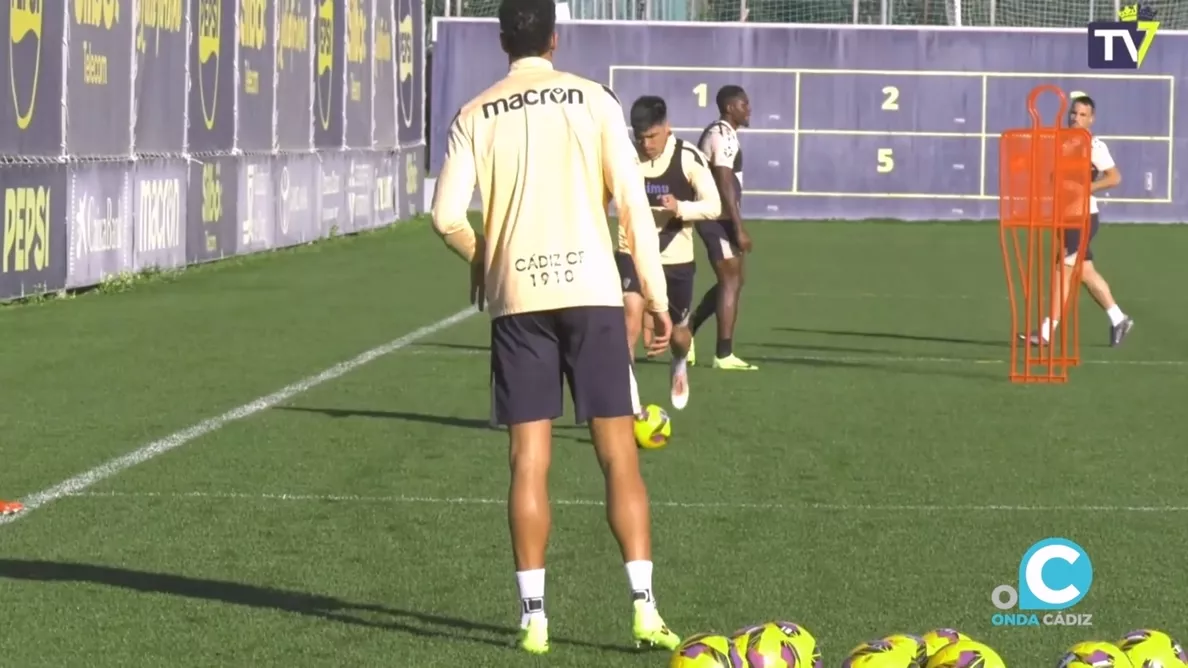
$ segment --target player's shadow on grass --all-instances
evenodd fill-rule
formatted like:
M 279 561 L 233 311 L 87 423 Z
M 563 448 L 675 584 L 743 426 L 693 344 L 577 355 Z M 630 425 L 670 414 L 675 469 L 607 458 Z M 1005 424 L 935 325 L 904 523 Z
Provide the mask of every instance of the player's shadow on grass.
M 765 357 L 748 355 L 746 359 L 762 364 L 770 363 L 823 368 L 866 369 L 896 374 L 950 377 L 975 380 L 990 380 L 995 377 L 989 372 L 978 372 L 947 368 L 942 368 L 934 363 L 923 362 L 917 366 L 909 366 L 899 363 L 886 363 L 879 360 L 864 361 L 859 359 L 830 359 L 822 357 Z
M 756 345 L 760 347 L 813 352 L 851 353 L 856 354 L 891 355 L 901 354 L 899 351 L 884 349 L 822 345 L 809 345 L 790 343 L 758 343 L 748 345 Z
M 0 559 L 0 578 L 15 580 L 96 584 L 146 593 L 163 594 L 292 613 L 350 625 L 403 633 L 419 637 L 478 643 L 507 648 L 516 629 L 491 624 L 374 604 L 350 602 L 333 597 L 225 581 L 202 579 L 98 565 L 42 561 Z M 551 642 L 614 652 L 635 653 L 629 648 L 550 636 Z
M 469 418 L 403 411 L 394 411 L 287 406 L 277 406 L 272 409 L 277 410 L 320 414 L 332 418 L 350 418 L 355 417 L 398 420 L 443 426 L 492 431 L 504 431 L 503 427 L 491 427 L 489 419 Z M 590 439 L 563 432 L 554 436 L 589 444 Z M 584 425 L 555 424 L 554 429 L 567 432 L 571 430 L 585 430 Z
M 917 335 L 887 332 L 872 332 L 782 327 L 777 327 L 777 331 L 838 336 L 845 336 L 910 341 L 973 345 L 993 347 L 1009 347 L 1009 342 L 1004 339 L 993 340 Z

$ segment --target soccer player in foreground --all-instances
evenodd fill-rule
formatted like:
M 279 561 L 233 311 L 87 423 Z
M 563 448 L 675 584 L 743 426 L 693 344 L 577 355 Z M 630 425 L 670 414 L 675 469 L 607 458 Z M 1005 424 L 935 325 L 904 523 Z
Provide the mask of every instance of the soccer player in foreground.
M 655 96 L 642 96 L 634 102 L 630 111 L 630 122 L 640 160 L 645 186 L 659 234 L 660 247 L 669 301 L 669 314 L 674 326 L 671 334 L 670 395 L 672 406 L 680 411 L 688 404 L 689 388 L 686 358 L 692 341 L 692 333 L 688 326 L 694 292 L 695 262 L 691 227 L 695 222 L 716 220 L 721 214 L 721 201 L 706 158 L 698 149 L 672 135 L 665 100 Z M 645 301 L 641 293 L 625 230 L 620 226 L 619 247 L 616 257 L 623 288 L 629 351 L 633 353 L 644 321 Z M 643 412 L 637 388 L 633 383 L 633 401 L 636 414 Z
M 16 514 L 24 510 L 24 508 L 22 504 L 18 502 L 12 502 L 0 500 L 0 516 L 4 516 Z
M 557 45 L 554 0 L 503 0 L 498 11 L 502 46 L 510 60 L 510 74 L 466 104 L 452 122 L 433 209 L 434 226 L 447 245 L 471 265 L 471 303 L 489 308 L 491 319 L 491 382 L 493 421 L 508 426 L 510 475 L 508 514 L 521 606 L 521 628 L 516 641 L 520 649 L 539 655 L 549 650 L 545 597 L 545 560 L 551 520 L 548 493 L 552 422 L 563 414 L 563 374 L 568 381 L 578 422 L 587 422 L 605 480 L 607 517 L 624 559 L 634 608 L 633 636 L 637 645 L 674 649 L 681 641 L 661 620 L 653 593 L 649 500 L 637 458 L 623 302 L 606 208 L 610 196 L 615 200 L 644 296 L 655 323 L 654 351 L 666 349 L 672 328 L 656 229 L 620 103 L 608 87 L 553 68 L 552 57 Z M 466 217 L 476 181 L 481 192 L 485 235 L 477 238 Z
M 1099 211 L 1097 197 L 1091 194 L 1089 198 L 1090 228 L 1088 241 L 1082 266 L 1082 280 L 1093 299 L 1105 310 L 1110 322 L 1109 342 L 1112 347 L 1120 345 L 1134 325 L 1134 321 L 1122 311 L 1114 299 L 1109 285 L 1096 268 L 1093 260 L 1094 256 L 1090 245 L 1099 228 Z M 1074 230 L 1065 233 L 1065 243 L 1059 302 L 1052 306 L 1056 317 L 1043 319 L 1039 332 L 1030 333 L 1030 342 L 1034 345 L 1041 345 L 1047 342 L 1058 325 L 1060 315 L 1072 292 L 1073 272 L 1080 243 L 1080 231 Z M 1092 177 L 1091 193 L 1114 187 L 1121 182 L 1121 174 L 1107 146 L 1101 139 L 1093 137 L 1091 148 Z M 1081 93 L 1074 93 L 1069 114 L 1069 125 L 1091 131 L 1095 118 L 1095 103 L 1090 97 Z
M 717 92 L 716 101 L 720 116 L 704 130 L 698 142 L 700 150 L 709 157 L 712 173 L 720 194 L 723 215 L 721 220 L 696 226 L 704 243 L 717 279 L 716 284 L 706 292 L 692 316 L 691 329 L 694 335 L 712 314 L 717 316 L 717 342 L 713 369 L 752 370 L 758 368 L 733 355 L 733 335 L 738 313 L 740 293 L 744 282 L 743 254 L 751 250 L 751 239 L 742 225 L 741 206 L 743 158 L 736 129 L 749 126 L 751 111 L 747 94 L 740 86 L 726 85 Z M 691 349 L 688 361 L 695 363 L 695 350 Z

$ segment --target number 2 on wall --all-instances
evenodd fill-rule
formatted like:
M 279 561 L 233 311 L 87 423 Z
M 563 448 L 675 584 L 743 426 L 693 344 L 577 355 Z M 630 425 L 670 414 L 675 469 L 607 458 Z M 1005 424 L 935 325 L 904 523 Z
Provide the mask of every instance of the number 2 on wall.
M 697 97 L 698 107 L 706 107 L 707 103 L 707 97 L 708 87 L 706 83 L 700 83 L 693 88 L 692 91 Z
M 877 158 L 878 162 L 877 167 L 877 172 L 883 174 L 892 172 L 894 168 L 894 163 L 892 148 L 880 148 L 877 152 Z
M 899 92 L 898 88 L 895 86 L 886 86 L 882 88 L 882 93 L 885 97 L 885 98 L 882 104 L 882 110 L 898 110 L 899 108 L 898 102 Z

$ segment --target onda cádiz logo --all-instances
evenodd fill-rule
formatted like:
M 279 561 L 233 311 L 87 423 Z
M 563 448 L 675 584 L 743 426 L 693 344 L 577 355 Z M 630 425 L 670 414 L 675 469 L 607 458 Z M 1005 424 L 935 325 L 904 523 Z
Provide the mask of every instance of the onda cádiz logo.
M 1093 569 L 1091 561 L 1085 550 L 1073 541 L 1063 538 L 1053 537 L 1038 541 L 1029 548 L 1020 562 L 1018 574 L 1019 590 L 1007 584 L 1000 585 L 991 592 L 991 601 L 1000 612 L 993 614 L 991 621 L 994 626 L 1040 626 L 1041 618 L 1035 611 L 1048 611 L 1042 615 L 1042 624 L 1046 626 L 1092 626 L 1092 615 L 1062 612 L 1080 602 L 1090 589 L 1093 579 Z M 1010 613 L 1017 603 L 1020 613 Z
M 45 0 L 10 0 L 9 34 L 8 39 L 10 78 L 16 121 L 19 129 L 26 130 L 30 125 L 34 114 L 39 75 L 43 28 Z M 26 67 L 18 68 L 17 63 L 31 63 L 31 68 Z

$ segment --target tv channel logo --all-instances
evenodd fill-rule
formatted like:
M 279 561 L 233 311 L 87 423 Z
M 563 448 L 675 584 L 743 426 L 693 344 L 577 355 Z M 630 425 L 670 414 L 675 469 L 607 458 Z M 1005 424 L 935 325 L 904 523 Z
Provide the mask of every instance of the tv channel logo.
M 1160 25 L 1156 18 L 1156 10 L 1145 4 L 1137 4 L 1123 7 L 1118 14 L 1118 20 L 1114 22 L 1093 22 L 1088 25 L 1088 66 L 1093 69 L 1135 70 L 1141 66 L 1155 38 Z
M 1075 605 L 1089 592 L 1093 579 L 1093 570 L 1090 558 L 1084 549 L 1073 541 L 1063 538 L 1053 537 L 1041 540 L 1032 545 L 1023 556 L 1019 568 L 1019 590 L 1006 584 L 996 587 L 991 594 L 992 603 L 1001 611 L 993 615 L 991 621 L 993 626 L 1038 626 L 1042 624 L 1046 626 L 1092 626 L 1092 615 L 1061 612 Z M 1020 613 L 1008 612 L 1017 606 Z M 1040 615 L 1033 611 L 1049 611 Z

